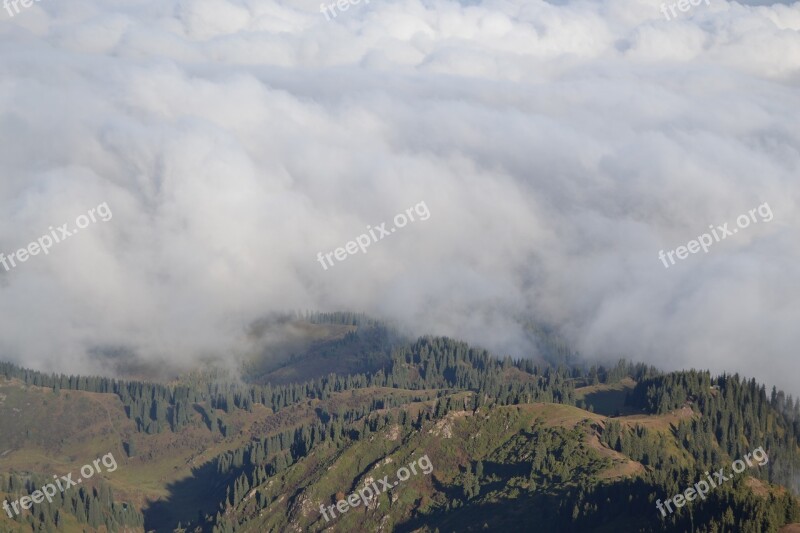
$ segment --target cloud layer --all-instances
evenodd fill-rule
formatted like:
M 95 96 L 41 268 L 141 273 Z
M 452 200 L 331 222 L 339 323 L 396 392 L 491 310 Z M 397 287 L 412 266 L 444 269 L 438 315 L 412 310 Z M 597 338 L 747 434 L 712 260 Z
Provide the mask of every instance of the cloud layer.
M 0 276 L 0 354 L 32 367 L 97 373 L 97 350 L 178 364 L 204 357 L 247 353 L 247 326 L 260 317 L 287 309 L 353 309 L 391 318 L 415 333 L 448 334 L 523 357 L 532 353 L 519 323 L 531 319 L 558 327 L 586 356 L 640 359 L 666 368 L 701 367 L 744 373 L 797 392 L 800 309 L 800 246 L 797 208 L 800 178 L 800 3 L 759 6 L 711 0 L 667 22 L 657 0 L 568 1 L 490 0 L 479 2 L 379 0 L 352 5 L 329 22 L 314 1 L 155 0 L 43 0 L 0 22 L 0 250 L 8 254 L 105 201 L 115 216 Z M 432 215 L 325 271 L 315 259 L 423 200 Z M 665 270 L 658 256 L 767 201 L 775 216 Z

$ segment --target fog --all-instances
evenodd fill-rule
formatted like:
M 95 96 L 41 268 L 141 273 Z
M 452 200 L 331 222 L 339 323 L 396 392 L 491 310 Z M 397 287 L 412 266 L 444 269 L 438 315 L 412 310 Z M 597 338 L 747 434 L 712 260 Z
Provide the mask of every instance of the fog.
M 0 266 L 0 356 L 36 369 L 108 374 L 105 357 L 179 367 L 210 358 L 232 359 L 254 350 L 247 332 L 260 318 L 288 310 L 354 310 L 391 320 L 411 334 L 450 335 L 520 358 L 537 356 L 522 325 L 531 321 L 555 328 L 589 359 L 631 358 L 669 370 L 691 367 L 746 374 L 796 393 L 800 339 L 800 246 L 797 208 L 800 174 L 800 3 L 756 6 L 710 0 L 667 22 L 657 0 L 509 1 L 374 0 L 353 5 L 328 22 L 316 2 L 195 0 L 41 0 L 13 15 L 0 9 L 0 250 L 7 256 L 105 202 L 114 214 L 8 270 Z M 774 215 L 665 268 L 657 254 L 674 249 L 766 202 Z M 431 218 L 414 222 L 324 270 L 316 255 L 329 252 L 423 201 Z

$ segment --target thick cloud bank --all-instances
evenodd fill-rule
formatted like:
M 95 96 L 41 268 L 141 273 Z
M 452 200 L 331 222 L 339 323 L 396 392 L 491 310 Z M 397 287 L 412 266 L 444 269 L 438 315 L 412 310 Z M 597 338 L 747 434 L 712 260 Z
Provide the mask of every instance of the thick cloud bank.
M 756 6 L 710 0 L 666 20 L 659 0 L 491 0 L 461 3 L 441 0 L 363 0 L 327 16 L 313 0 L 38 0 L 12 17 L 0 10 L 0 248 L 7 256 L 106 201 L 114 218 L 97 221 L 47 250 L 0 272 L 0 354 L 35 368 L 101 373 L 97 354 L 178 362 L 248 351 L 246 327 L 260 317 L 285 309 L 353 309 L 391 318 L 415 332 L 453 335 L 519 356 L 531 353 L 519 324 L 529 319 L 556 326 L 588 357 L 630 357 L 667 368 L 702 367 L 746 373 L 796 392 L 800 341 L 800 218 L 800 3 Z M 670 251 L 766 202 L 774 215 L 665 268 L 657 253 Z M 418 220 L 325 269 L 316 255 L 330 253 L 423 201 L 431 218 Z

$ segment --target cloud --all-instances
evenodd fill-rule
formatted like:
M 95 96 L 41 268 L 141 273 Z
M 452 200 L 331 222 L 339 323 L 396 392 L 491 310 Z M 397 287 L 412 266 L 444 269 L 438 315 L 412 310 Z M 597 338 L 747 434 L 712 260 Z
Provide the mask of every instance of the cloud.
M 353 309 L 391 318 L 413 332 L 458 336 L 504 353 L 534 355 L 520 324 L 530 319 L 556 327 L 589 357 L 628 357 L 671 369 L 691 366 L 742 372 L 796 392 L 798 329 L 798 171 L 800 167 L 797 96 L 800 55 L 800 2 L 758 6 L 712 0 L 667 22 L 657 0 L 585 2 L 397 0 L 361 2 L 328 21 L 314 2 L 197 0 L 118 2 L 44 0 L 0 23 L 0 250 L 8 254 L 105 201 L 115 216 L 0 276 L 0 352 L 30 367 L 105 373 L 97 353 L 176 365 L 248 351 L 247 328 L 264 315 L 289 309 Z M 776 216 L 666 270 L 657 256 L 767 201 Z M 332 250 L 423 200 L 432 215 L 324 271 L 316 254 Z

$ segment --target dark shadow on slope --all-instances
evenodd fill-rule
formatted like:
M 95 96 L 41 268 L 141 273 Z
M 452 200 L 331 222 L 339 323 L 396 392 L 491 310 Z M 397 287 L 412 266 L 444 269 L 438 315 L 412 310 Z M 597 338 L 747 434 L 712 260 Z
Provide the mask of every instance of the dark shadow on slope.
M 193 408 L 202 418 L 203 422 L 209 430 L 213 432 L 214 430 L 213 424 L 209 415 L 203 406 L 197 404 L 193 404 Z
M 576 533 L 601 532 L 646 532 L 665 531 L 665 526 L 679 526 L 672 529 L 666 527 L 669 531 L 689 531 L 691 524 L 686 514 L 672 516 L 673 524 L 664 523 L 652 501 L 667 490 L 641 478 L 622 480 L 612 484 L 604 483 L 581 488 L 569 487 L 540 491 L 532 495 L 523 490 L 514 497 L 498 501 L 486 502 L 479 500 L 455 502 L 450 496 L 451 508 L 425 515 L 419 514 L 393 528 L 396 533 L 409 533 L 424 527 L 431 531 L 437 529 L 442 532 L 478 532 L 487 531 Z M 720 516 L 728 502 L 707 504 L 706 514 L 711 517 Z M 702 521 L 697 515 L 693 524 L 698 527 Z
M 188 523 L 199 525 L 199 517 L 207 514 L 214 515 L 219 509 L 218 505 L 225 495 L 225 488 L 232 475 L 238 475 L 238 472 L 220 477 L 215 462 L 211 461 L 204 464 L 198 468 L 193 469 L 192 476 L 168 485 L 169 497 L 152 502 L 143 510 L 145 521 L 145 531 L 155 531 L 159 533 L 171 533 L 180 521 L 185 528 Z
M 626 399 L 629 389 L 621 390 L 603 390 L 586 394 L 583 399 L 586 406 L 592 405 L 593 412 L 606 416 L 618 416 L 628 414 L 632 414 L 637 411 L 625 405 Z

